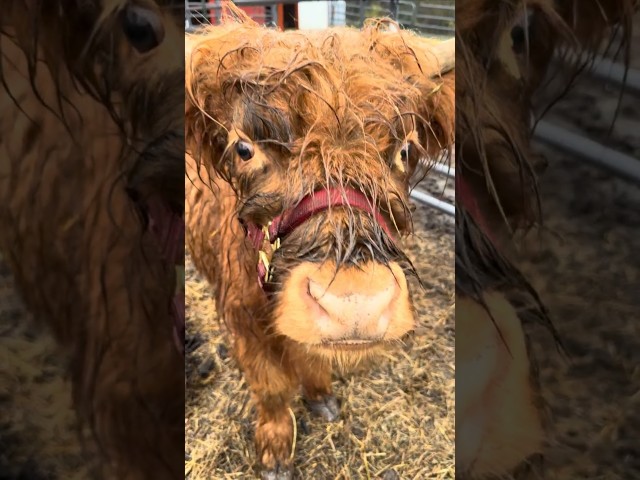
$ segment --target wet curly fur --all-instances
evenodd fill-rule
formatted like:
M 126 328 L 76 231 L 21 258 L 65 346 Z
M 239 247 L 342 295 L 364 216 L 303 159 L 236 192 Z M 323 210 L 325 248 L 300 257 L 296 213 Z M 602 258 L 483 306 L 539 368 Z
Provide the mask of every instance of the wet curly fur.
M 162 258 L 157 241 L 147 230 L 146 200 L 155 196 L 181 215 L 185 195 L 180 179 L 183 172 L 183 102 L 182 8 L 171 12 L 169 2 L 106 0 L 48 2 L 43 0 L 1 1 L 0 24 L 0 249 L 13 271 L 19 291 L 36 318 L 52 330 L 67 360 L 75 406 L 81 426 L 88 426 L 90 444 L 97 449 L 103 461 L 98 475 L 113 478 L 183 478 L 184 362 L 173 341 L 173 321 L 168 309 L 176 286 L 175 268 Z M 134 48 L 124 29 L 124 17 L 134 5 L 161 24 L 162 40 L 156 48 L 144 53 Z
M 457 87 L 456 120 L 457 213 L 456 228 L 456 305 L 464 306 L 468 300 L 483 305 L 486 315 L 477 315 L 477 323 L 486 322 L 497 334 L 504 348 L 509 349 L 508 334 L 525 338 L 529 325 L 545 325 L 560 342 L 544 306 L 526 279 L 510 262 L 508 253 L 513 234 L 543 223 L 537 187 L 538 176 L 544 169 L 545 161 L 536 155 L 531 146 L 531 119 L 533 114 L 543 115 L 550 106 L 536 104 L 536 92 L 549 88 L 546 78 L 560 79 L 556 100 L 565 95 L 575 79 L 616 32 L 619 36 L 620 53 L 627 62 L 632 16 L 637 4 L 636 0 L 618 0 L 609 2 L 565 0 L 517 0 L 494 2 L 459 1 L 456 5 Z M 498 449 L 485 450 L 470 464 L 458 468 L 460 478 L 504 477 L 513 474 L 516 465 L 519 474 L 526 473 L 527 456 L 542 452 L 542 437 L 519 450 L 513 446 L 518 434 L 495 428 L 480 442 Z M 538 391 L 535 361 L 525 350 L 521 359 L 511 356 L 510 363 L 529 363 L 529 385 L 516 388 L 530 388 L 532 406 L 525 415 L 539 418 L 531 420 L 532 429 L 550 425 L 545 420 L 544 407 Z M 511 324 L 509 333 L 499 330 L 505 323 L 489 314 L 505 297 L 514 308 L 522 325 Z M 458 336 L 477 335 L 485 326 L 477 325 L 456 331 Z M 455 315 L 469 315 L 472 308 L 460 308 Z M 505 393 L 508 403 L 525 402 Z M 563 59 L 558 68 L 552 61 L 554 54 Z M 510 466 L 502 460 L 514 452 Z M 463 428 L 463 421 L 457 417 L 457 428 Z M 509 384 L 505 383 L 504 392 L 508 392 Z M 485 405 L 488 410 L 498 406 Z
M 231 20 L 187 38 L 187 79 L 186 132 L 187 154 L 186 197 L 187 245 L 194 263 L 213 286 L 218 310 L 233 338 L 235 354 L 252 391 L 257 408 L 256 447 L 266 478 L 288 478 L 292 457 L 292 421 L 287 406 L 301 383 L 307 401 L 323 402 L 331 393 L 331 363 L 352 367 L 371 354 L 366 350 L 319 354 L 277 332 L 278 305 L 287 294 L 288 274 L 302 262 L 333 262 L 336 270 L 373 261 L 385 264 L 396 261 L 408 275 L 416 273 L 402 250 L 369 217 L 350 210 L 315 216 L 289 236 L 271 260 L 275 272 L 268 296 L 259 287 L 256 275 L 257 252 L 246 240 L 241 221 L 248 219 L 262 225 L 321 185 L 354 187 L 366 194 L 400 233 L 410 233 L 411 225 L 408 190 L 420 156 L 437 158 L 453 143 L 454 73 L 439 77 L 439 64 L 429 49 L 432 44 L 410 33 L 387 28 L 390 21 L 370 21 L 362 31 L 340 27 L 316 32 L 279 32 L 259 27 L 233 8 Z M 396 163 L 397 152 L 411 130 L 416 133 L 416 150 L 403 166 Z M 241 161 L 232 147 L 239 138 L 252 139 L 256 152 L 250 163 Z M 335 417 L 337 405 L 319 405 Z

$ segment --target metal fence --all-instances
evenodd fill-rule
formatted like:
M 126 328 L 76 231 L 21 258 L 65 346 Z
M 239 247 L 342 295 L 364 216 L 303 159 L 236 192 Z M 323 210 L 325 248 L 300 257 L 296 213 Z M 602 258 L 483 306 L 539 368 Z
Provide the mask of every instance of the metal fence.
M 412 0 L 331 0 L 327 2 L 330 11 L 329 16 L 329 25 L 336 26 L 340 25 L 361 26 L 366 18 L 388 16 L 397 20 L 403 28 L 414 30 L 424 35 L 447 38 L 454 36 L 455 14 L 455 0 L 438 0 L 434 1 Z M 185 2 L 185 30 L 191 31 L 200 25 L 219 22 L 222 2 L 218 0 Z M 278 25 L 278 5 L 304 3 L 297 0 L 236 0 L 235 4 L 244 9 L 254 20 L 263 25 L 274 26 Z
M 404 0 L 381 0 L 377 1 L 357 0 L 344 2 L 346 7 L 344 19 L 341 24 L 360 26 L 366 18 L 388 16 L 395 19 L 404 28 L 414 30 L 424 35 L 436 37 L 453 37 L 455 25 L 455 0 L 426 1 L 416 0 L 412 1 Z M 342 20 L 338 18 L 336 25 Z
M 222 8 L 222 4 L 221 0 L 212 0 L 208 1 L 185 1 L 185 31 L 191 31 L 201 25 L 215 24 L 219 23 Z M 267 0 L 235 0 L 234 3 L 245 10 L 250 17 L 261 24 L 273 27 L 277 25 L 278 21 L 278 15 L 277 4 L 298 3 L 298 0 L 283 0 L 279 1 Z

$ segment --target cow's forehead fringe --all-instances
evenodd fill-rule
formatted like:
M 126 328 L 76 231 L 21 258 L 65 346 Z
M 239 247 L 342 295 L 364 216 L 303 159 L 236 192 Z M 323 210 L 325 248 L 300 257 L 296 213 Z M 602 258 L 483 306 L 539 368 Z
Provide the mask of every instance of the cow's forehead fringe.
M 370 127 L 402 130 L 407 123 L 397 119 L 416 113 L 417 105 L 431 90 L 436 94 L 441 81 L 428 76 L 437 61 L 429 52 L 433 41 L 419 37 L 411 32 L 385 28 L 386 24 L 380 21 L 369 21 L 363 30 L 337 27 L 314 32 L 287 31 L 282 32 L 247 23 L 229 23 L 205 29 L 203 33 L 187 36 L 187 71 L 193 74 L 191 88 L 220 92 L 216 99 L 235 99 L 237 107 L 245 114 L 243 123 L 249 130 L 253 124 L 270 132 L 254 132 L 259 137 L 275 134 L 283 142 L 292 130 L 291 122 L 307 127 L 321 120 L 340 129 L 347 124 L 359 124 L 363 132 Z M 241 94 L 234 96 L 229 94 L 230 89 Z M 236 112 L 234 124 L 239 119 Z M 197 63 L 198 73 L 193 68 Z

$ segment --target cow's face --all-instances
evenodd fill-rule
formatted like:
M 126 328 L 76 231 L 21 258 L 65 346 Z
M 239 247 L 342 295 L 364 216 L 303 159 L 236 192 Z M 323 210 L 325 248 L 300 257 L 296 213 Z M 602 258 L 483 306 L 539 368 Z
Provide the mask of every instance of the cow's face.
M 163 218 L 153 218 L 161 213 L 156 204 L 161 203 L 166 210 L 178 213 L 183 212 L 184 192 L 182 183 L 175 180 L 182 175 L 184 167 L 184 139 L 182 101 L 182 85 L 184 81 L 184 69 L 181 48 L 183 41 L 183 9 L 181 4 L 167 0 L 103 0 L 102 11 L 89 35 L 87 46 L 79 55 L 88 61 L 81 62 L 80 78 L 90 86 L 91 90 L 110 112 L 118 126 L 124 141 L 119 166 L 124 179 L 124 186 L 145 219 L 149 217 L 156 223 L 163 223 Z
M 161 294 L 147 287 L 147 293 L 153 303 L 166 305 L 165 311 L 171 312 L 176 329 L 178 348 L 183 349 L 180 332 L 183 322 L 181 315 L 181 294 L 174 295 L 180 289 L 181 273 L 184 263 L 184 187 L 180 179 L 184 171 L 184 114 L 182 110 L 184 73 L 182 46 L 184 37 L 183 26 L 183 5 L 170 1 L 135 0 L 123 1 L 103 0 L 109 8 L 114 4 L 113 10 L 95 33 L 96 51 L 113 60 L 107 63 L 98 56 L 104 79 L 95 91 L 110 111 L 121 133 L 122 146 L 117 167 L 109 172 L 107 176 L 118 175 L 119 179 L 114 179 L 114 189 L 122 190 L 123 202 L 128 201 L 137 215 L 126 220 L 130 225 L 117 225 L 133 231 L 141 227 L 144 236 L 149 238 L 146 255 L 150 262 L 157 262 L 167 274 Z M 120 192 L 113 197 L 116 203 Z
M 476 198 L 487 215 L 492 231 L 502 231 L 506 223 L 512 229 L 527 226 L 538 219 L 536 176 L 546 165 L 545 160 L 533 152 L 530 143 L 533 95 L 542 83 L 561 29 L 552 1 L 541 0 L 526 2 L 501 2 L 487 6 L 463 2 L 460 7 L 461 15 L 457 22 L 458 36 L 459 98 L 456 115 L 458 123 L 456 138 L 460 167 Z
M 18 75 L 31 77 L 25 84 L 32 86 L 33 96 L 15 99 L 29 111 L 33 97 L 37 109 L 46 112 L 44 118 L 54 117 L 55 128 L 45 129 L 38 141 L 43 154 L 36 161 L 49 162 L 49 154 L 56 159 L 57 174 L 71 176 L 69 183 L 77 180 L 81 186 L 74 193 L 78 212 L 60 214 L 72 218 L 77 229 L 65 228 L 65 236 L 96 235 L 95 244 L 86 247 L 106 264 L 116 264 L 115 243 L 121 243 L 118 248 L 136 250 L 128 256 L 139 255 L 142 248 L 147 261 L 144 272 L 160 279 L 152 286 L 141 289 L 153 304 L 162 304 L 167 313 L 176 287 L 175 263 L 183 263 L 183 241 L 175 234 L 169 242 L 162 234 L 168 230 L 179 233 L 183 226 L 184 189 L 180 180 L 184 171 L 183 89 L 184 69 L 181 47 L 184 37 L 182 3 L 177 9 L 168 1 L 134 0 L 100 0 L 49 2 L 30 1 L 9 3 L 2 16 L 3 52 L 9 56 L 11 67 L 0 72 L 3 81 L 14 81 Z M 68 141 L 70 153 L 56 151 L 61 140 Z M 73 161 L 75 155 L 78 168 L 64 167 L 64 161 Z M 136 287 L 124 281 L 128 293 L 137 292 Z M 62 203 L 51 207 L 60 212 L 65 208 Z M 150 224 L 159 235 L 149 233 Z M 84 229 L 77 227 L 82 223 L 91 227 Z
M 415 273 L 397 238 L 411 228 L 411 218 L 408 203 L 408 185 L 420 158 L 438 155 L 448 144 L 452 128 L 453 88 L 429 77 L 399 33 L 383 33 L 373 28 L 361 33 L 340 28 L 320 34 L 280 33 L 247 26 L 216 28 L 195 47 L 192 93 L 194 103 L 201 107 L 190 127 L 194 137 L 202 138 L 195 156 L 231 184 L 238 197 L 237 217 L 246 227 L 264 227 L 283 218 L 304 218 L 285 228 L 269 261 L 269 275 L 265 288 L 269 293 L 269 311 L 274 331 L 322 352 L 363 350 L 399 339 L 413 327 L 413 312 L 406 275 Z

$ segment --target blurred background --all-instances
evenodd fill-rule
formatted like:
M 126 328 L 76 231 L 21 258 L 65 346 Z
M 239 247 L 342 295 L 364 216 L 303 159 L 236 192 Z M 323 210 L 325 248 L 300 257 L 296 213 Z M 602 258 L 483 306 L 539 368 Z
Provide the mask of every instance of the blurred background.
M 241 8 L 258 23 L 269 26 L 276 26 L 282 29 L 296 28 L 305 29 L 318 29 L 333 26 L 361 26 L 366 18 L 388 16 L 398 21 L 403 27 L 431 37 L 449 38 L 454 36 L 455 0 L 420 1 L 396 0 L 373 1 L 359 0 L 346 2 L 342 0 L 314 1 L 290 1 L 236 0 L 235 4 Z M 215 24 L 219 22 L 222 0 L 213 1 L 185 2 L 186 30 L 190 31 L 202 24 Z

